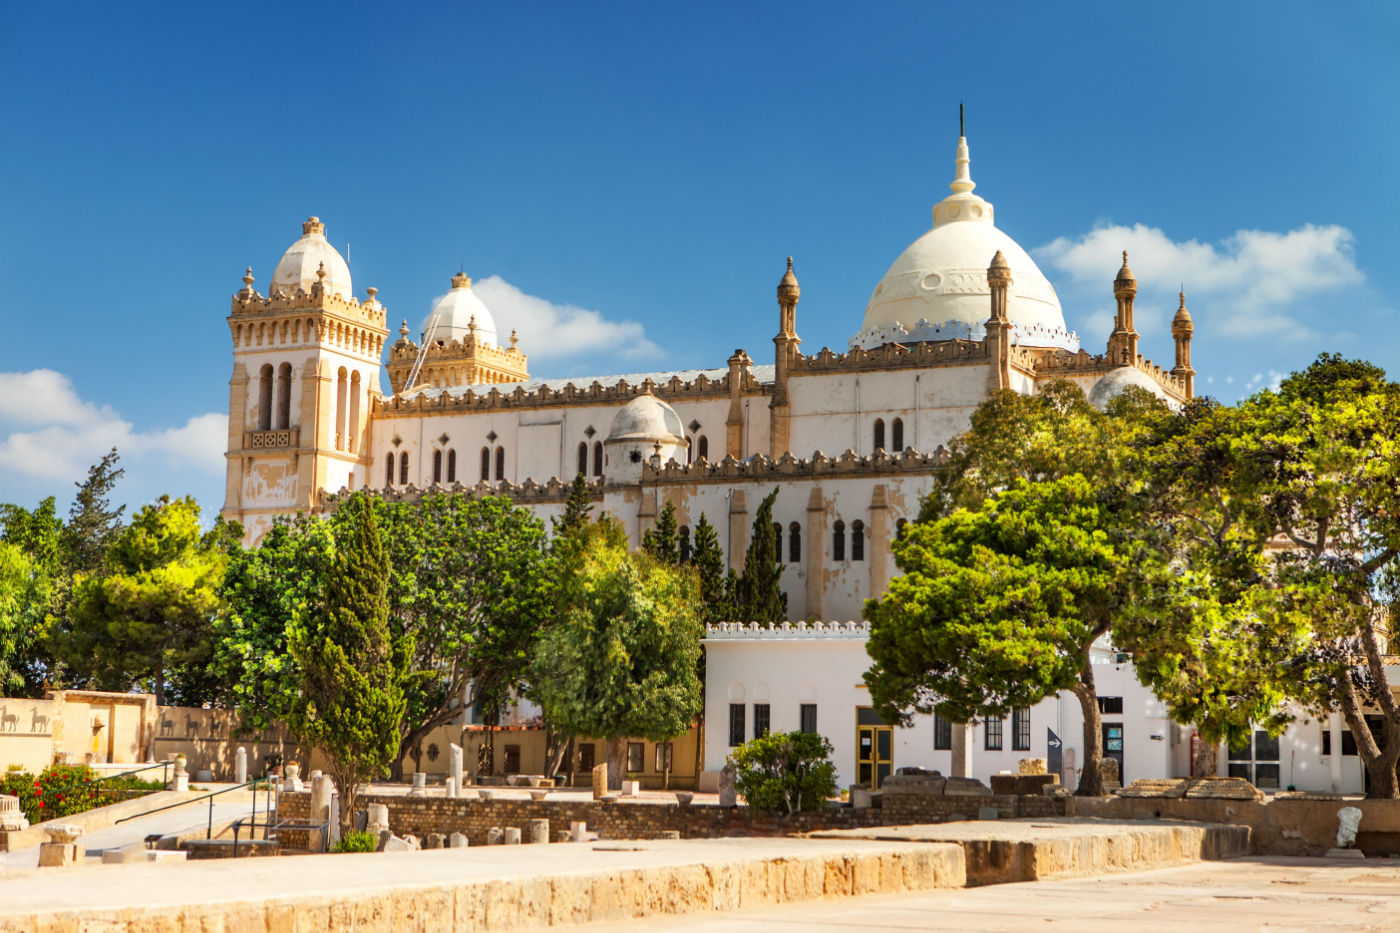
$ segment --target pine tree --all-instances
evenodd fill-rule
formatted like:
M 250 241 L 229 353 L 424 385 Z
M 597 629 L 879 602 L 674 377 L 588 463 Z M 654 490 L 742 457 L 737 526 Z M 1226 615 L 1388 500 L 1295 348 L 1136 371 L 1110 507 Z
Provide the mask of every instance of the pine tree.
M 787 597 L 781 586 L 784 566 L 778 559 L 776 534 L 772 518 L 773 508 L 778 492 L 776 488 L 761 502 L 753 523 L 753 531 L 747 552 L 743 573 L 739 578 L 735 603 L 741 621 L 754 621 L 768 623 L 785 621 L 787 617 Z
M 87 479 L 79 487 L 63 537 L 70 570 L 76 572 L 93 572 L 103 569 L 107 549 L 121 530 L 124 505 L 114 509 L 110 507 L 109 496 L 118 479 L 124 475 L 124 470 L 116 466 L 119 456 L 114 447 L 100 462 L 90 467 Z
M 701 620 L 707 624 L 714 624 L 733 620 L 734 616 L 730 589 L 727 585 L 726 569 L 723 555 L 720 550 L 716 530 L 708 522 L 706 516 L 702 513 L 696 526 L 692 557 L 692 561 L 699 575 L 701 604 L 700 611 Z
M 343 836 L 352 830 L 358 784 L 387 770 L 398 757 L 401 721 L 406 710 L 405 681 L 414 646 L 412 637 L 394 637 L 390 629 L 387 588 L 391 569 L 376 521 L 374 503 L 357 494 L 341 506 L 359 511 L 343 528 L 321 576 L 321 591 L 310 614 L 296 621 L 287 647 L 302 669 L 302 691 L 289 719 L 294 732 L 327 755 L 340 799 L 339 819 Z
M 562 519 L 552 519 L 553 530 L 556 537 L 569 535 L 589 522 L 593 505 L 591 489 L 583 473 L 578 473 L 570 486 L 570 492 Z
M 643 534 L 642 548 L 658 561 L 671 565 L 679 565 L 680 561 L 678 538 L 678 526 L 675 514 L 675 508 L 673 502 L 667 501 L 658 517 L 655 528 Z

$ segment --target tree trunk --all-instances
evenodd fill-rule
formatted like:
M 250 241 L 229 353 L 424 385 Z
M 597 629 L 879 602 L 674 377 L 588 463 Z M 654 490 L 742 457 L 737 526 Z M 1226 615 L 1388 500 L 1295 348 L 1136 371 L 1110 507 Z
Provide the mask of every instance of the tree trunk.
M 1197 748 L 1192 764 L 1191 774 L 1193 778 L 1205 778 L 1216 777 L 1218 770 L 1218 743 L 1209 741 L 1198 735 Z
M 1375 699 L 1383 717 L 1385 744 L 1378 752 L 1374 760 L 1366 762 L 1371 782 L 1366 796 L 1371 799 L 1400 799 L 1400 778 L 1397 774 L 1397 763 L 1400 759 L 1400 710 L 1390 689 L 1378 633 L 1372 619 L 1368 619 L 1362 631 L 1362 641 L 1372 682 L 1380 685 Z
M 341 765 L 332 760 L 328 770 L 335 783 L 335 790 L 339 797 L 338 816 L 340 831 L 340 839 L 343 840 L 354 831 L 354 816 L 358 801 L 358 771 L 355 767 Z
M 161 707 L 165 706 L 165 691 L 163 663 L 158 661 L 155 667 L 153 680 L 154 684 L 155 703 L 157 707 Z
M 572 746 L 574 736 L 554 734 L 552 740 L 552 745 L 547 756 L 545 778 L 552 778 L 557 774 L 562 773 L 563 764 Z
M 1080 673 L 1080 682 L 1071 689 L 1080 701 L 1084 721 L 1083 728 L 1084 758 L 1080 780 L 1074 795 L 1099 797 L 1105 794 L 1101 770 L 1102 752 L 1102 722 L 1097 700 L 1091 653 L 1092 640 L 1086 647 Z
M 608 775 L 608 790 L 620 790 L 623 779 L 626 762 L 626 737 L 617 737 L 609 740 L 607 753 Z

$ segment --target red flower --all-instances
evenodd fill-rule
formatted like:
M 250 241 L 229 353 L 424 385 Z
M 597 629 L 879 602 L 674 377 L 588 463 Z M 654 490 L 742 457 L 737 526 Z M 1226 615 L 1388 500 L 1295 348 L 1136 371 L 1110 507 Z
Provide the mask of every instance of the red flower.
M 38 802 L 38 807 L 42 808 L 44 807 L 44 803 L 42 800 Z

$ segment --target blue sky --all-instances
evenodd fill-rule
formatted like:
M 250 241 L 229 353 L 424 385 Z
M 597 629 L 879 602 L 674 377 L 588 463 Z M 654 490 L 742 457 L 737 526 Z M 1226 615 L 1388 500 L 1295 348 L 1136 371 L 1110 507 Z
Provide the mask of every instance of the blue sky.
M 164 492 L 195 494 L 210 511 L 221 504 L 230 343 L 224 317 L 247 264 L 264 288 L 278 258 L 313 213 L 350 260 L 357 293 L 375 285 L 393 320 L 418 326 L 459 267 L 477 279 L 503 330 L 519 325 L 534 375 L 576 375 L 720 365 L 740 345 L 765 362 L 777 324 L 773 290 L 790 253 L 804 288 L 797 323 L 806 350 L 843 349 L 884 269 L 924 230 L 952 175 L 958 101 L 966 101 L 976 191 L 996 204 L 998 225 L 1034 254 L 1087 348 L 1102 348 L 1118 250 L 1132 249 L 1144 351 L 1161 363 L 1172 357 L 1167 325 L 1182 281 L 1197 324 L 1194 358 L 1200 389 L 1231 401 L 1330 350 L 1368 358 L 1400 374 L 1397 307 L 1400 125 L 1400 12 L 1381 3 L 798 4 L 167 4 L 4 4 L 0 15 L 0 501 L 66 500 L 88 464 L 115 442 L 129 471 L 120 497 L 136 505 Z

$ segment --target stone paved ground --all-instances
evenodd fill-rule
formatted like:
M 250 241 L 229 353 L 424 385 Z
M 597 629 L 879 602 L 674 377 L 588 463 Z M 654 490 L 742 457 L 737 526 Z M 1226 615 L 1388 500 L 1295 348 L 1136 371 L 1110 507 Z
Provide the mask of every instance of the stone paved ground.
M 722 915 L 657 918 L 609 925 L 617 933 L 809 933 L 952 930 L 962 933 L 1023 933 L 1029 931 L 1088 933 L 1155 933 L 1162 930 L 1198 933 L 1400 931 L 1400 861 L 1375 860 L 1358 863 L 1321 859 L 1266 857 L 1214 862 L 1101 878 L 1038 882 L 903 895 L 877 895 L 837 902 L 821 902 Z

